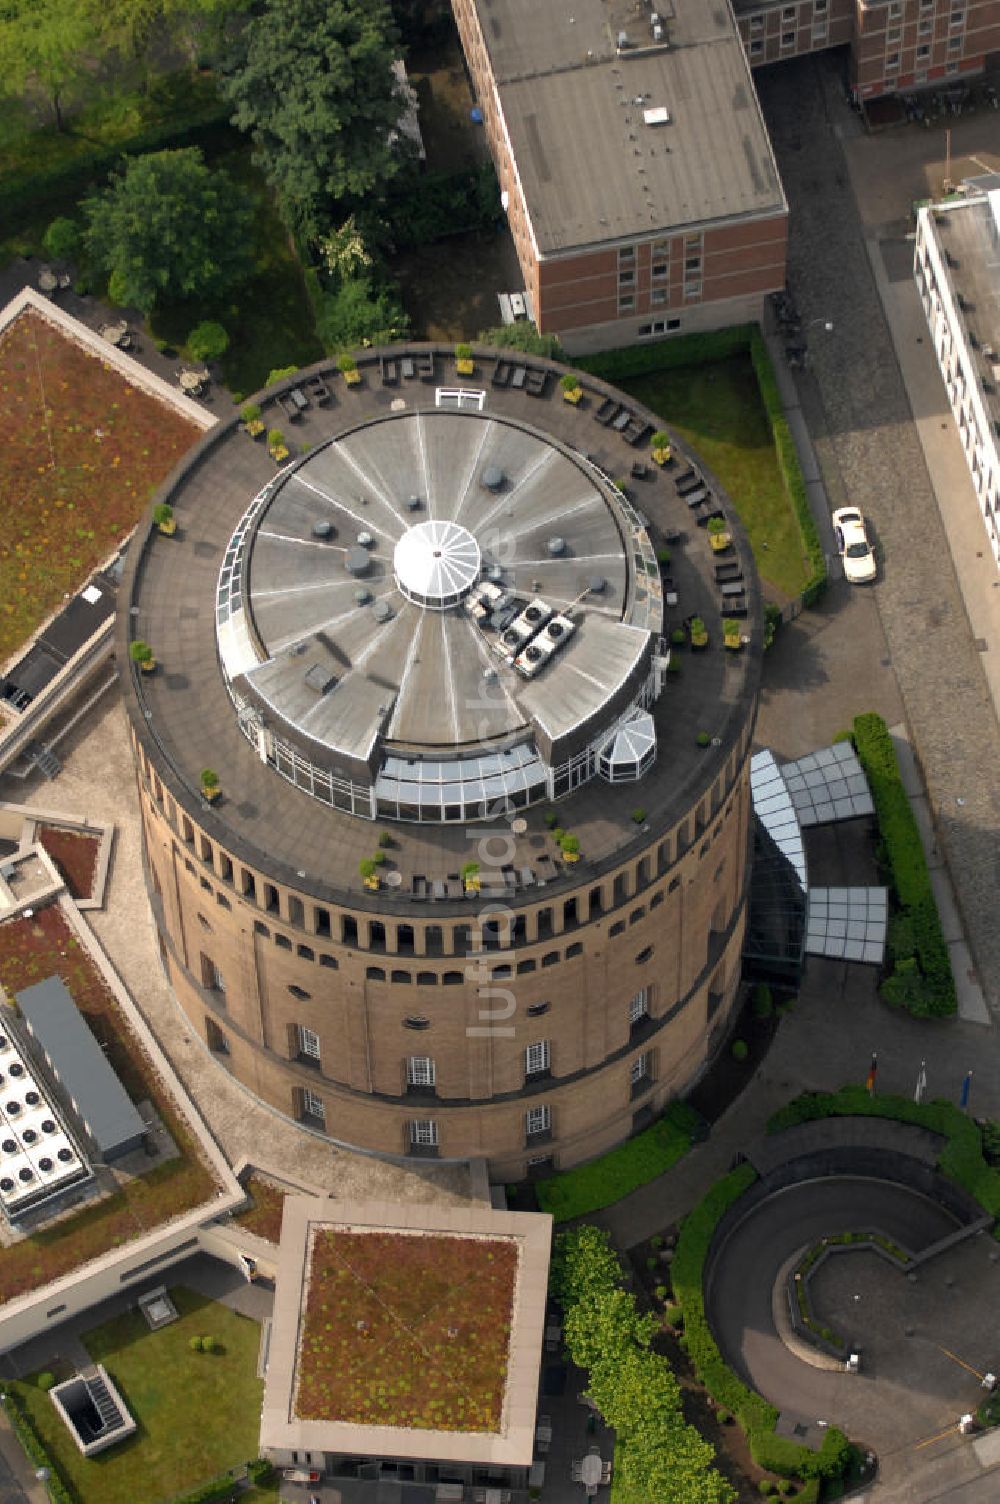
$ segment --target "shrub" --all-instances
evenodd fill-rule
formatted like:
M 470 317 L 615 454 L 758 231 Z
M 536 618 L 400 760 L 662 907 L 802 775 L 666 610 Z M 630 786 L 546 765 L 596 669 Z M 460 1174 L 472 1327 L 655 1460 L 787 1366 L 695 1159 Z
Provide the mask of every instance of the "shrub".
M 556 360 L 563 359 L 563 351 L 556 335 L 540 335 L 534 323 L 522 319 L 510 325 L 497 327 L 483 331 L 478 336 L 480 342 L 497 348 L 512 349 L 529 354 L 534 354 Z
M 663 1238 L 660 1234 L 655 1234 L 649 1239 L 650 1246 L 654 1251 L 658 1251 L 663 1245 Z
M 201 1348 L 204 1353 L 211 1354 L 220 1351 L 220 1345 L 214 1337 L 210 1335 L 203 1335 L 201 1339 Z
M 773 643 L 782 622 L 781 608 L 772 602 L 766 602 L 765 607 L 765 618 L 763 642 L 763 646 L 766 651 Z
M 748 1047 L 746 1042 L 741 1039 L 736 1039 L 731 1046 L 731 1054 L 734 1060 L 741 1062 L 745 1061 L 748 1055 Z
M 580 838 L 572 834 L 564 833 L 559 842 L 561 850 L 566 854 L 575 854 L 579 853 L 580 847 Z
M 295 364 L 280 368 L 273 368 L 268 374 L 264 386 L 269 387 L 295 374 L 299 368 Z
M 673 646 L 684 646 L 687 640 L 687 634 L 682 628 L 676 628 L 671 633 L 670 641 Z
M 720 1424 L 727 1424 L 733 1419 L 730 1411 L 723 1407 L 719 1407 L 716 1413 L 716 1418 Z
M 201 1352 L 203 1349 L 203 1340 L 201 1336 L 196 1335 L 189 1338 L 189 1347 L 192 1352 Z
M 20 1396 L 10 1386 L 5 1386 L 5 1409 L 11 1426 L 27 1457 L 36 1469 L 46 1468 L 50 1475 L 45 1486 L 51 1504 L 76 1504 L 77 1496 L 75 1492 L 71 1493 L 60 1473 L 54 1458 L 48 1453 Z
M 154 506 L 152 514 L 154 523 L 159 526 L 170 522 L 173 518 L 173 507 L 168 503 L 162 502 Z
M 563 391 L 576 391 L 580 384 L 579 379 L 573 372 L 568 372 L 563 374 L 560 380 L 560 385 Z
M 684 1318 L 682 1309 L 680 1305 L 676 1303 L 669 1303 L 665 1305 L 663 1316 L 668 1325 L 678 1330 L 682 1328 L 684 1323 Z
M 668 1286 L 659 1283 L 655 1288 L 654 1292 L 656 1299 L 662 1303 L 665 1302 L 668 1294 Z
M 473 359 L 473 349 L 471 345 L 467 343 L 458 343 L 455 347 L 455 355 L 456 359 L 465 361 Z
M 480 863 L 473 861 L 468 861 L 461 866 L 460 873 L 463 882 L 467 882 L 472 878 L 478 876 L 480 872 Z
M 35 1378 L 35 1386 L 44 1392 L 48 1392 L 57 1383 L 55 1375 L 50 1371 L 41 1371 Z
M 555 812 L 550 810 L 545 813 L 544 818 L 544 823 L 549 829 L 554 830 L 558 825 L 558 816 Z
M 614 384 L 626 379 L 670 368 L 713 363 L 747 350 L 754 326 L 742 325 L 716 331 L 675 337 L 663 342 L 619 348 L 580 358 L 573 364 Z
M 647 817 L 647 813 L 645 809 L 641 807 L 633 810 L 631 818 L 638 825 L 642 825 L 645 821 Z
M 144 640 L 136 639 L 129 644 L 129 656 L 132 662 L 140 666 L 151 663 L 154 657 L 152 648 Z
M 699 731 L 696 737 L 696 743 L 699 747 L 704 748 L 708 747 L 711 742 L 710 734 L 706 731 Z
M 890 952 L 895 972 L 882 986 L 882 995 L 888 1002 L 905 1007 L 917 1016 L 948 1016 L 958 1009 L 950 961 L 931 885 L 920 834 L 899 771 L 895 750 L 884 719 L 872 712 L 854 718 L 853 741 L 870 786 L 888 866 L 894 896 L 907 922 L 893 924 L 889 944 L 902 943 L 901 953 Z
M 379 847 L 384 848 L 392 847 L 393 842 L 392 833 L 388 830 L 382 830 L 379 835 Z
M 387 859 L 384 851 L 380 848 L 374 852 L 371 859 L 376 867 L 383 865 Z
M 247 403 L 240 409 L 240 417 L 244 424 L 248 424 L 261 421 L 262 411 L 260 406 L 255 403 Z
M 671 560 L 671 553 L 669 549 L 665 547 L 661 547 L 656 550 L 656 557 L 661 566 L 666 566 L 670 564 Z
M 727 526 L 726 519 L 720 516 L 710 516 L 707 522 L 707 533 L 717 535 L 726 531 Z
M 219 360 L 229 347 L 230 341 L 229 335 L 222 325 L 214 321 L 207 320 L 197 324 L 187 337 L 187 347 L 194 359 L 205 361 Z
M 377 872 L 377 863 L 371 858 L 363 858 L 359 863 L 359 873 L 362 879 L 369 880 L 375 876 Z
M 775 1484 L 770 1480 L 762 1477 L 758 1484 L 758 1492 L 763 1496 L 771 1496 L 775 1491 Z
M 282 431 L 276 428 L 270 428 L 267 433 L 267 445 L 269 450 L 276 450 L 286 447 L 285 437 Z
M 50 223 L 44 234 L 42 244 L 47 256 L 56 261 L 69 261 L 76 257 L 80 244 L 80 229 L 72 219 L 60 215 Z
M 673 1167 L 690 1148 L 698 1117 L 684 1102 L 672 1102 L 659 1121 L 597 1159 L 537 1182 L 535 1187 L 539 1206 L 560 1222 L 586 1215 L 614 1202 Z
M 210 789 L 215 788 L 219 786 L 220 780 L 218 773 L 213 769 L 206 767 L 200 772 L 200 781 L 203 788 Z
M 759 1019 L 765 1019 L 773 1015 L 773 1001 L 770 987 L 762 982 L 754 987 L 752 995 L 752 1010 L 755 1017 Z

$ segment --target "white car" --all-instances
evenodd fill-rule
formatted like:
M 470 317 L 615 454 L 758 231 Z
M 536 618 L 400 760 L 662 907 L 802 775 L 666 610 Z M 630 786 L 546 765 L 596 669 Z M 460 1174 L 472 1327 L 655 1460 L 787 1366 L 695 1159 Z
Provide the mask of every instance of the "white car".
M 870 582 L 876 578 L 876 560 L 868 538 L 864 518 L 856 508 L 842 508 L 833 512 L 832 519 L 838 551 L 842 557 L 845 577 L 849 582 L 856 583 Z

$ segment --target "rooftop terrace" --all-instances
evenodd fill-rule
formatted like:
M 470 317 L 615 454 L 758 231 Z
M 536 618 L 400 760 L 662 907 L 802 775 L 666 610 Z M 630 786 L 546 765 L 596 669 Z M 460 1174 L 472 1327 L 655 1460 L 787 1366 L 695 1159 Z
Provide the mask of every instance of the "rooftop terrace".
M 372 823 L 322 803 L 278 776 L 241 731 L 220 669 L 216 644 L 215 601 L 220 569 L 237 522 L 276 473 L 264 447 L 239 432 L 235 422 L 212 431 L 189 455 L 169 493 L 180 528 L 172 540 L 141 532 L 129 552 L 119 624 L 121 658 L 130 636 L 151 643 L 162 667 L 152 676 L 132 674 L 125 698 L 133 723 L 172 794 L 226 850 L 322 900 L 367 904 L 357 867 L 377 843 Z M 738 521 L 711 475 L 704 473 L 706 496 L 694 507 L 675 487 L 689 457 L 677 443 L 673 467 L 662 470 L 626 437 L 658 426 L 652 417 L 591 376 L 583 375 L 584 399 L 576 408 L 563 401 L 551 363 L 518 358 L 517 366 L 548 377 L 544 396 L 533 396 L 525 383 L 494 385 L 499 366 L 510 376 L 511 361 L 495 352 L 477 351 L 477 375 L 464 385 L 483 391 L 483 414 L 544 435 L 575 474 L 607 486 L 607 477 L 618 478 L 654 547 L 669 549 L 672 590 L 664 593 L 666 635 L 694 614 L 705 619 L 710 640 L 709 650 L 683 658 L 683 672 L 668 681 L 654 708 L 659 751 L 657 765 L 637 784 L 610 786 L 595 779 L 558 802 L 559 824 L 578 836 L 586 864 L 575 869 L 574 881 L 626 858 L 630 849 L 651 839 L 631 815 L 641 804 L 649 831 L 670 827 L 715 778 L 756 697 L 762 648 L 759 592 L 751 554 Z M 435 391 L 456 385 L 452 348 L 422 347 L 432 362 L 432 381 L 384 382 L 378 355 L 365 358 L 360 386 L 349 390 L 333 367 L 319 368 L 332 395 L 328 405 L 310 404 L 286 435 L 305 453 L 368 420 L 421 411 L 436 423 Z M 435 896 L 444 914 L 462 907 L 460 870 L 470 853 L 465 828 L 396 822 L 387 871 L 397 875 L 375 900 L 378 909 L 408 909 L 414 898 Z M 722 648 L 722 620 L 731 614 L 715 576 L 715 559 L 704 526 L 706 506 L 724 511 L 735 544 L 729 555 L 746 584 L 745 648 L 735 653 Z M 533 881 L 565 882 L 539 811 L 528 810 L 525 830 L 513 833 L 512 867 L 533 875 L 523 883 L 530 902 Z M 200 769 L 217 768 L 226 794 L 211 810 L 200 796 Z M 265 405 L 266 422 L 284 421 L 274 404 L 282 389 L 276 388 Z M 307 380 L 302 374 L 284 384 L 284 390 Z M 711 745 L 696 745 L 702 731 Z

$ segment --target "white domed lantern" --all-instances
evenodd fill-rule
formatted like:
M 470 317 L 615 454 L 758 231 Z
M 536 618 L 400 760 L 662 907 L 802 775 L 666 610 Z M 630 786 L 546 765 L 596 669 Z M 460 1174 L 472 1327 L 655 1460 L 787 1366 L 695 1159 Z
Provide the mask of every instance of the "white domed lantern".
M 445 610 L 460 603 L 477 582 L 481 568 L 480 546 L 469 530 L 449 520 L 429 520 L 409 528 L 396 543 L 393 560 L 394 574 L 400 590 L 414 604 L 431 610 Z

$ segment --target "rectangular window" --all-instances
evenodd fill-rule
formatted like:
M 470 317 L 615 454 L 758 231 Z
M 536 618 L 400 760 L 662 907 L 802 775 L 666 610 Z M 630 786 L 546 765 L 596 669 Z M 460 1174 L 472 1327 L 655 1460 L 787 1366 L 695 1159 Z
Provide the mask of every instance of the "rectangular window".
M 526 1113 L 526 1137 L 534 1137 L 551 1131 L 551 1111 L 549 1106 L 543 1105 L 529 1108 Z
M 786 31 L 781 34 L 780 39 L 780 44 L 781 48 L 787 50 L 795 46 L 796 34 L 794 31 Z
M 898 71 L 900 64 L 900 54 L 896 52 L 886 56 L 884 66 L 887 73 L 893 71 Z
M 434 1059 L 430 1057 L 408 1057 L 406 1068 L 406 1078 L 408 1086 L 431 1088 L 436 1085 L 436 1068 Z
M 635 280 L 635 274 L 634 270 L 619 270 L 619 287 L 624 288 L 634 286 Z
M 814 45 L 823 45 L 828 39 L 829 29 L 826 24 L 813 26 L 812 35 L 812 40 Z
M 548 1040 L 544 1040 L 528 1045 L 525 1051 L 525 1073 L 527 1077 L 548 1071 L 550 1067 L 550 1044 Z
M 630 1082 L 633 1088 L 639 1086 L 650 1077 L 650 1052 L 644 1051 L 632 1061 L 630 1068 Z
M 319 1062 L 320 1058 L 320 1041 L 317 1033 L 303 1025 L 298 1025 L 296 1030 L 298 1053 L 302 1057 Z
M 750 56 L 755 57 L 760 56 L 763 51 L 763 42 L 759 39 L 752 39 L 750 43 Z
M 619 265 L 625 265 L 633 263 L 635 259 L 635 248 L 631 246 L 619 248 L 618 255 Z
M 902 34 L 901 27 L 897 26 L 888 29 L 886 33 L 886 40 L 887 44 L 899 44 Z
M 919 36 L 932 36 L 934 28 L 933 18 L 919 21 L 917 30 Z
M 686 283 L 684 287 L 684 295 L 686 299 L 693 300 L 701 297 L 702 293 L 702 282 L 699 280 Z
M 947 50 L 949 54 L 959 53 L 963 45 L 963 39 L 961 35 L 949 37 L 947 43 Z
M 411 1145 L 427 1148 L 438 1146 L 438 1126 L 436 1120 L 429 1119 L 425 1120 L 410 1120 L 410 1139 Z
M 959 29 L 963 27 L 965 22 L 965 13 L 964 9 L 953 9 L 950 15 L 949 22 L 950 29 Z
M 684 265 L 685 273 L 700 273 L 702 269 L 702 259 L 700 254 L 686 256 Z
M 619 296 L 619 312 L 630 312 L 634 310 L 635 299 L 633 295 Z
M 632 997 L 629 1003 L 629 1023 L 633 1026 L 648 1016 L 649 1010 L 649 988 L 642 988 Z
M 651 275 L 653 279 L 659 279 L 668 277 L 669 265 L 667 260 L 653 260 L 651 268 Z
M 814 7 L 814 14 L 816 18 L 827 15 L 828 9 L 828 0 L 815 0 Z
M 325 1124 L 325 1108 L 323 1099 L 308 1089 L 302 1089 L 302 1116 L 314 1119 L 319 1123 Z
M 916 57 L 918 61 L 925 61 L 929 58 L 930 52 L 930 47 L 927 43 L 918 47 L 916 51 Z
M 785 6 L 782 11 L 782 21 L 786 23 L 795 23 L 797 14 L 796 8 L 793 4 L 792 6 Z
M 660 288 L 652 288 L 650 296 L 651 306 L 662 306 L 666 304 L 668 295 L 666 289 Z
M 764 18 L 762 14 L 757 14 L 750 17 L 749 24 L 750 33 L 758 33 L 764 30 Z

